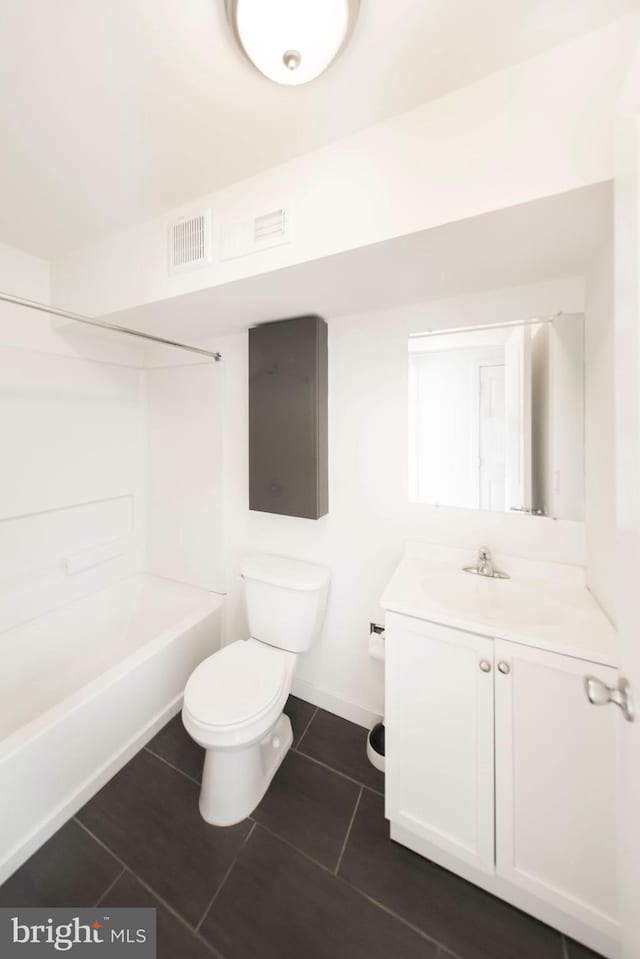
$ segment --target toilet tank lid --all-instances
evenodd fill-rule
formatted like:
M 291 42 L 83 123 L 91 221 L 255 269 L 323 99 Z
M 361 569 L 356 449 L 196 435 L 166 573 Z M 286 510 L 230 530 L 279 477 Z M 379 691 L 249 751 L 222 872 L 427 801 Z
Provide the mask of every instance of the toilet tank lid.
M 241 563 L 242 577 L 294 590 L 318 590 L 323 588 L 330 582 L 330 570 L 325 567 L 285 557 L 263 554 L 251 554 L 244 557 Z

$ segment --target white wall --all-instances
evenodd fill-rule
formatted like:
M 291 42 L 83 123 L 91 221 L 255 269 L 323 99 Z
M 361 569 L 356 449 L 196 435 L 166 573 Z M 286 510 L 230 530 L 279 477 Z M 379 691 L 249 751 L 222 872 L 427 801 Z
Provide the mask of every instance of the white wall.
M 214 591 L 225 591 L 223 536 L 223 387 L 225 370 L 222 363 L 150 370 L 145 373 L 148 522 L 148 566 L 151 573 Z
M 587 277 L 585 299 L 585 348 L 586 370 L 585 425 L 585 473 L 586 479 L 585 502 L 585 520 L 588 582 L 592 591 L 611 619 L 616 621 L 616 463 L 615 430 L 616 417 L 615 402 L 615 339 L 613 285 L 613 255 L 612 238 L 608 237 Z
M 640 644 L 638 630 L 639 608 L 638 571 L 640 567 L 640 50 L 629 76 L 616 120 L 616 160 L 614 252 L 616 435 L 616 510 L 617 532 L 616 568 L 616 613 L 619 632 L 620 674 L 629 681 L 637 708 L 640 685 Z M 637 812 L 640 807 L 640 724 L 637 719 L 634 723 L 620 722 L 618 778 L 619 813 L 618 856 L 623 959 L 634 959 L 640 952 L 640 822 Z
M 322 257 L 610 179 L 613 174 L 612 116 L 619 88 L 635 42 L 634 21 L 625 19 L 336 143 L 200 199 L 52 265 L 53 302 L 82 313 L 103 314 Z M 170 277 L 167 270 L 167 227 L 174 217 L 198 210 L 205 205 L 213 208 L 215 258 L 210 267 Z M 219 260 L 222 232 L 228 223 L 266 213 L 284 204 L 291 208 L 294 240 L 290 245 L 227 261 Z
M 484 543 L 497 550 L 579 564 L 584 561 L 583 524 L 412 504 L 408 502 L 407 451 L 407 337 L 410 332 L 520 319 L 558 311 L 581 312 L 585 302 L 581 279 L 567 280 L 434 302 L 403 309 L 334 319 L 329 323 L 329 412 L 330 514 L 317 522 L 254 512 L 248 510 L 247 389 L 247 334 L 239 334 L 217 341 L 224 355 L 225 389 L 224 457 L 225 461 L 225 555 L 230 593 L 225 631 L 227 641 L 247 635 L 237 574 L 240 555 L 247 550 L 261 550 L 326 563 L 332 570 L 331 598 L 322 639 L 299 663 L 295 689 L 303 696 L 363 722 L 382 708 L 382 667 L 367 656 L 368 622 L 381 616 L 377 601 L 401 554 L 405 540 L 415 539 L 474 548 Z
M 50 289 L 50 267 L 48 262 L 4 244 L 0 243 L 0 292 L 2 292 L 43 303 L 49 303 Z

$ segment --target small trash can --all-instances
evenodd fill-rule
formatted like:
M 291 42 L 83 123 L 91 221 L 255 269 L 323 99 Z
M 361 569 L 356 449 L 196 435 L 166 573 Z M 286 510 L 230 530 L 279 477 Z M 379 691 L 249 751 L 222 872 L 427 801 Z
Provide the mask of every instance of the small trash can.
M 383 772 L 385 771 L 385 727 L 383 721 L 375 725 L 369 732 L 367 739 L 367 755 L 369 760 L 374 767 Z

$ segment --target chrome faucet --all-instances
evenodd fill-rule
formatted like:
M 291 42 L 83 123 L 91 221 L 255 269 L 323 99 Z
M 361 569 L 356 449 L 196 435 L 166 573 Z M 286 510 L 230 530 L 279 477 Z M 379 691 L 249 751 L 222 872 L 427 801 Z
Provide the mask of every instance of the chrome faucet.
M 463 571 L 477 575 L 489 578 L 506 579 L 510 578 L 508 574 L 495 569 L 490 550 L 485 547 L 481 547 L 478 552 L 478 558 L 476 567 L 463 567 Z

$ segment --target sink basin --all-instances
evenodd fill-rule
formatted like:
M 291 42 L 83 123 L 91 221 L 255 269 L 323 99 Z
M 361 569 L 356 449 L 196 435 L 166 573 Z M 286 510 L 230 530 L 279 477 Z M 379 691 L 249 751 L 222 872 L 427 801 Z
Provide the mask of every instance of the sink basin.
M 616 632 L 584 584 L 584 572 L 580 567 L 504 555 L 497 556 L 497 566 L 513 578 L 501 580 L 463 572 L 462 567 L 474 561 L 472 551 L 430 544 L 408 543 L 402 559 L 382 595 L 380 605 L 390 617 L 389 628 L 398 616 L 470 632 L 487 637 L 554 651 L 604 665 L 617 666 Z
M 431 604 L 450 615 L 502 626 L 511 624 L 536 626 L 557 624 L 563 619 L 564 611 L 560 604 L 544 596 L 545 590 L 544 584 L 529 585 L 518 581 L 495 579 L 466 573 L 461 570 L 438 567 L 434 565 L 428 578 L 423 579 L 421 585 Z

